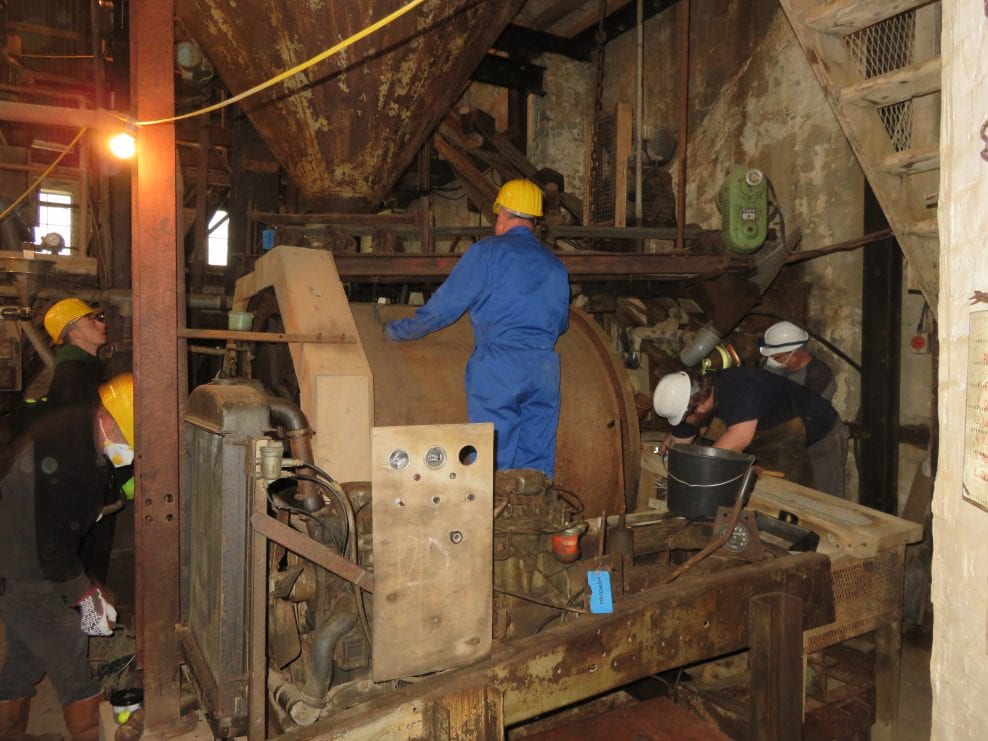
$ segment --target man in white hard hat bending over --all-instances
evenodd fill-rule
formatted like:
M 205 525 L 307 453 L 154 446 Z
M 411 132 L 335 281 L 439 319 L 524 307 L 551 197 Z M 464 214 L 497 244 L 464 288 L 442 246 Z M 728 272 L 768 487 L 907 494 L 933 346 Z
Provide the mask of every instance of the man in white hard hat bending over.
M 496 469 L 531 468 L 543 471 L 551 479 L 554 474 L 555 446 L 560 404 L 560 363 L 554 348 L 558 338 L 568 327 L 569 277 L 561 261 L 533 235 L 535 219 L 542 216 L 542 192 L 535 183 L 522 179 L 505 182 L 492 208 L 496 214 L 495 235 L 475 243 L 464 253 L 444 283 L 412 317 L 387 323 L 384 330 L 390 340 L 414 340 L 446 327 L 469 312 L 476 346 L 466 368 L 466 389 L 470 422 L 491 422 L 495 425 Z
M 727 430 L 713 443 L 714 447 L 753 454 L 764 468 L 783 472 L 790 480 L 843 498 L 843 461 L 832 439 L 841 423 L 836 411 L 828 401 L 791 381 L 755 368 L 736 367 L 703 376 L 683 371 L 666 375 L 657 384 L 653 397 L 654 410 L 674 427 L 663 447 L 678 443 L 690 443 L 715 416 L 724 422 Z M 817 467 L 835 473 L 826 480 L 819 480 L 815 474 Z

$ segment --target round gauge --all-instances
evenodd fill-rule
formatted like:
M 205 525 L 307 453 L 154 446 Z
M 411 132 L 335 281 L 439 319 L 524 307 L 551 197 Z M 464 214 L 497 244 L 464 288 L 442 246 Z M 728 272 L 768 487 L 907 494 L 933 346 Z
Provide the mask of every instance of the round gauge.
M 409 465 L 410 459 L 409 454 L 404 449 L 395 449 L 389 455 L 388 460 L 388 464 L 392 470 L 398 471 L 402 471 Z
M 748 529 L 743 525 L 737 524 L 731 536 L 724 545 L 725 549 L 731 552 L 738 553 L 743 551 L 748 547 L 750 535 Z
M 437 445 L 429 448 L 424 455 L 424 462 L 429 468 L 435 470 L 443 467 L 447 460 L 447 454 L 443 447 Z

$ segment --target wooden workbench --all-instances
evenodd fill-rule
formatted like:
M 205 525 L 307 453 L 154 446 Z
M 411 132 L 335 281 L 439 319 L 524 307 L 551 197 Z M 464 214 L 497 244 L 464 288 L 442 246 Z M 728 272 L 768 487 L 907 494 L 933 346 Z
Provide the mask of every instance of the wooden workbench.
M 775 477 L 761 476 L 757 481 L 748 503 L 747 508 L 776 519 L 784 512 L 794 516 L 797 523 L 821 536 L 817 551 L 830 556 L 835 608 L 835 622 L 804 631 L 804 653 L 808 655 L 852 638 L 875 631 L 875 724 L 872 730 L 872 738 L 890 738 L 892 725 L 898 714 L 898 700 L 905 547 L 922 539 L 923 529 L 921 525 Z M 665 465 L 654 443 L 643 445 L 642 470 L 659 477 L 667 475 Z

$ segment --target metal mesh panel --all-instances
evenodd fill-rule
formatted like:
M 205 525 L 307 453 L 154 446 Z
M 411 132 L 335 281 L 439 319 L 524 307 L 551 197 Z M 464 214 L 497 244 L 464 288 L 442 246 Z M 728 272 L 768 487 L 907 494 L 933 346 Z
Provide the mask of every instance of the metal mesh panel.
M 909 65 L 914 61 L 915 11 L 910 10 L 844 37 L 844 42 L 855 61 L 863 78 L 869 79 Z M 896 151 L 908 149 L 911 145 L 912 121 L 912 100 L 907 100 L 877 109 Z
M 593 146 L 594 165 L 593 178 L 591 185 L 592 224 L 613 223 L 615 216 L 615 156 L 616 122 L 614 114 L 598 118 L 595 128 Z
M 902 617 L 904 547 L 879 552 L 873 558 L 842 560 L 832 564 L 832 578 L 836 618 L 835 622 L 804 632 L 804 652 L 810 653 L 873 630 Z

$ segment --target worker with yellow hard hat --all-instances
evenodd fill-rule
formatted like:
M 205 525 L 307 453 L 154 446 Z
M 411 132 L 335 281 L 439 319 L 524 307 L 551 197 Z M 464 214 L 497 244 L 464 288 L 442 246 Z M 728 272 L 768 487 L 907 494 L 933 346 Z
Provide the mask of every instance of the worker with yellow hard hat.
M 542 216 L 542 192 L 535 182 L 519 178 L 503 184 L 492 207 L 497 217 L 493 236 L 477 242 L 464 253 L 444 283 L 412 317 L 387 323 L 384 330 L 390 340 L 414 340 L 447 326 L 469 312 L 476 346 L 465 371 L 469 421 L 494 423 L 497 469 L 534 468 L 553 478 L 555 445 L 560 403 L 560 365 L 554 344 L 568 326 L 569 285 L 567 272 L 560 260 L 533 235 L 535 220 Z
M 47 393 L 47 407 L 82 404 L 93 405 L 100 403 L 99 387 L 109 376 L 108 368 L 99 356 L 100 348 L 107 343 L 107 331 L 104 312 L 73 296 L 59 301 L 49 308 L 44 317 L 44 325 L 54 345 L 54 371 Z M 83 539 L 80 551 L 80 557 L 87 573 L 99 584 L 105 584 L 108 574 L 115 530 L 116 516 L 106 516 L 93 526 Z M 113 473 L 116 483 L 107 490 L 105 504 L 111 505 L 119 501 L 121 489 L 125 498 L 132 498 L 132 469 L 128 466 Z
M 107 369 L 98 356 L 99 349 L 108 342 L 104 313 L 90 306 L 78 298 L 69 298 L 57 302 L 49 308 L 44 317 L 44 325 L 55 346 L 54 358 L 55 362 L 54 373 L 47 395 L 50 404 L 94 403 L 98 400 L 97 391 L 98 385 L 107 379 Z
M 0 673 L 0 738 L 18 737 L 25 732 L 31 696 L 35 695 L 35 683 L 45 674 L 51 680 L 60 701 L 68 731 L 73 738 L 97 738 L 101 690 L 87 659 L 88 636 L 111 636 L 116 613 L 102 589 L 86 573 L 78 555 L 81 537 L 100 517 L 113 468 L 133 461 L 134 421 L 133 376 L 126 374 L 114 377 L 97 389 L 97 404 L 56 406 L 40 417 L 10 444 L 11 461 L 0 478 L 0 618 L 5 626 L 7 651 Z

